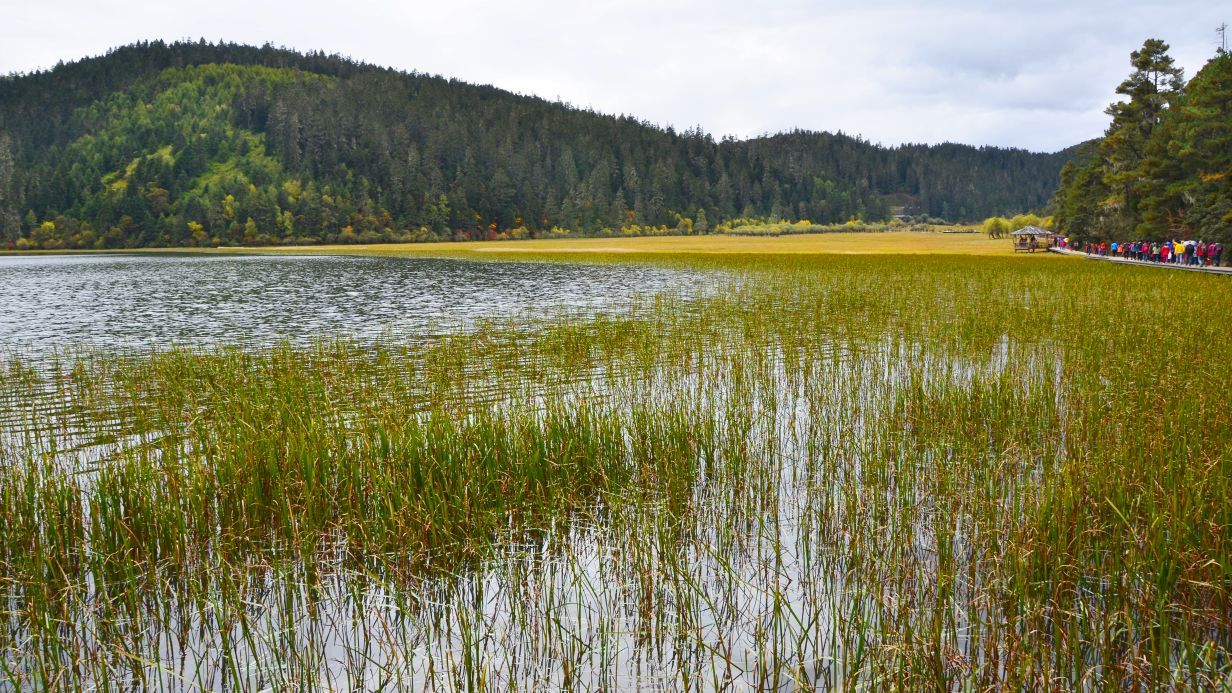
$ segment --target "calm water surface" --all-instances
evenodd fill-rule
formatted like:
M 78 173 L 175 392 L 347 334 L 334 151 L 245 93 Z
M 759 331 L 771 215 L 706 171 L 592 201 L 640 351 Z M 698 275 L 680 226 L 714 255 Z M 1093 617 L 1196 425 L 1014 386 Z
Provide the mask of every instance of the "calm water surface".
M 482 318 L 550 314 L 563 310 L 602 310 L 626 307 L 637 295 L 699 286 L 699 274 L 653 267 L 523 263 L 494 263 L 422 258 L 377 258 L 321 256 L 142 255 L 0 257 L 0 348 L 40 351 L 80 344 L 123 349 L 218 343 L 261 343 L 286 338 L 300 342 L 316 336 L 342 334 L 364 338 L 386 335 L 415 336 Z

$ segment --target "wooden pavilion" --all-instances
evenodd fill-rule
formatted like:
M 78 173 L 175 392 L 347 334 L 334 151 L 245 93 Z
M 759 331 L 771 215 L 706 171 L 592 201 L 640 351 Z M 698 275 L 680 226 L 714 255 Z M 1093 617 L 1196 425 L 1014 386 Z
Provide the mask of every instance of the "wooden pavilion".
M 1029 225 L 1011 233 L 1014 243 L 1014 251 L 1020 251 L 1033 252 L 1038 249 L 1045 250 L 1055 245 L 1055 234 L 1051 231 L 1035 226 Z

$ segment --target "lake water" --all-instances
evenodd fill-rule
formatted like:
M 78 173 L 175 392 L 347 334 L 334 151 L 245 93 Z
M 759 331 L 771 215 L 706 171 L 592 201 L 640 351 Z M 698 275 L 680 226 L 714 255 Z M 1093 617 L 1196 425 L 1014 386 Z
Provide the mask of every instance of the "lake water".
M 424 258 L 378 258 L 331 256 L 234 256 L 143 254 L 0 257 L 0 347 L 41 353 L 59 347 L 82 344 L 123 349 L 223 343 L 262 343 L 284 338 L 301 342 L 322 335 L 347 335 L 363 339 L 387 335 L 414 337 L 483 318 L 554 314 L 560 311 L 621 309 L 639 295 L 700 286 L 700 274 L 647 266 L 479 262 Z

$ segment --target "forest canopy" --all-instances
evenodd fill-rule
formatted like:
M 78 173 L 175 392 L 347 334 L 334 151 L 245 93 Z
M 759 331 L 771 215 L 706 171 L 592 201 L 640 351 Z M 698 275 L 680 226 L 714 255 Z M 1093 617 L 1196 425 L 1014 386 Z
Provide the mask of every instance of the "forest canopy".
M 1116 89 L 1125 98 L 1107 107 L 1111 122 L 1102 140 L 1084 146 L 1075 159 L 1064 166 L 1054 202 L 1056 227 L 1076 242 L 1187 239 L 1232 242 L 1232 57 L 1221 48 L 1188 83 L 1168 52 L 1168 43 L 1150 38 L 1131 57 L 1132 72 Z
M 43 72 L 0 78 L 0 248 L 101 248 L 339 242 L 365 242 L 526 237 L 566 229 L 583 234 L 615 229 L 630 233 L 704 233 L 737 218 L 821 224 L 887 220 L 894 214 L 962 221 L 1043 209 L 1072 150 L 1050 154 L 953 144 L 883 147 L 840 133 L 796 131 L 746 140 L 715 139 L 698 128 L 681 131 L 436 76 L 395 71 L 323 54 L 202 41 L 136 44 Z

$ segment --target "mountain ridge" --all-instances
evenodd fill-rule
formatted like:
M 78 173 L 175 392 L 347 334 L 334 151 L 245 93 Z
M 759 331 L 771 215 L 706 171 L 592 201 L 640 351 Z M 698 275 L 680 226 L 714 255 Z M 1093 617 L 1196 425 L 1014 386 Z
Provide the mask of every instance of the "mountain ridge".
M 722 220 L 745 217 L 834 222 L 888 219 L 890 195 L 910 198 L 907 213 L 962 221 L 1044 207 L 1052 193 L 1060 170 L 1077 147 L 1051 153 L 952 143 L 885 147 L 839 133 L 796 130 L 744 139 L 715 139 L 697 127 L 683 131 L 459 80 L 372 65 L 325 53 L 199 41 L 138 43 L 43 71 L 0 78 L 0 247 L 110 247 L 483 238 L 512 231 L 530 236 L 559 226 L 585 233 L 607 228 L 636 232 L 675 226 L 700 231 Z

